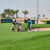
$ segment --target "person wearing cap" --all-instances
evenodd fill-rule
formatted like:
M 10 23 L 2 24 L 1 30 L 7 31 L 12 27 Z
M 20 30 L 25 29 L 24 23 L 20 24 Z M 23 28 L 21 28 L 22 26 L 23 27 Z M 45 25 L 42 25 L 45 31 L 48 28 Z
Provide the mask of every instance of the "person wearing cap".
M 28 32 L 32 32 L 31 29 L 31 23 L 32 23 L 30 19 L 29 18 L 27 22 Z

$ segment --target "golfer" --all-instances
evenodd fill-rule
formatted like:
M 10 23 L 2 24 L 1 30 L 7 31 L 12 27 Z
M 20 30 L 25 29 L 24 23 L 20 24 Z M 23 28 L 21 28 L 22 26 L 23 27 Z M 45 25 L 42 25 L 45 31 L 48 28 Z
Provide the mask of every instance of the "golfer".
M 28 19 L 27 24 L 28 28 L 28 32 L 32 32 L 31 29 L 31 23 L 32 23 L 30 19 Z

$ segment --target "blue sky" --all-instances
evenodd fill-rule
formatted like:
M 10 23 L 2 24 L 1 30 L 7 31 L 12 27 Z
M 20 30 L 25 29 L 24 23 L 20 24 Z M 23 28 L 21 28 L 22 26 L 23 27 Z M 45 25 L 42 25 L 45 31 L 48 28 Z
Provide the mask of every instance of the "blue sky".
M 3 10 L 8 8 L 16 10 L 17 8 L 19 10 L 19 14 L 18 12 L 19 17 L 24 17 L 24 13 L 23 15 L 22 11 L 26 10 L 30 13 L 26 16 L 29 17 L 37 17 L 37 0 L 0 0 L 0 15 L 3 11 Z M 50 10 L 50 0 L 39 0 L 39 6 L 38 11 L 39 9 L 39 15 L 40 13 L 42 17 L 43 14 L 47 15 L 45 16 L 49 18 L 50 16 L 50 11 L 47 10 Z

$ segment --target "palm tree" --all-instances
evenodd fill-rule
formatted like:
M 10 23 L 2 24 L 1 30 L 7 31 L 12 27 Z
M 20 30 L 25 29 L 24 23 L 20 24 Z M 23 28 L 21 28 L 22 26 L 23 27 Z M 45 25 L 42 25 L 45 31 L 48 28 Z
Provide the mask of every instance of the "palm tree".
M 16 18 L 18 18 L 18 14 L 19 10 L 16 10 L 15 13 L 16 14 Z
M 15 14 L 15 11 L 12 9 L 11 8 L 10 15 L 11 13 L 11 18 L 15 18 L 14 17 L 13 15 Z
M 33 18 L 36 19 L 36 17 Z
M 10 10 L 12 9 L 6 9 L 5 8 L 4 13 L 10 17 Z
M 26 10 L 21 13 L 24 13 L 25 17 L 25 21 L 26 20 L 26 16 L 29 12 Z
M 43 15 L 43 19 L 45 17 L 44 13 Z
M 7 16 L 5 15 L 7 14 L 3 13 L 1 14 L 2 18 L 5 18 Z

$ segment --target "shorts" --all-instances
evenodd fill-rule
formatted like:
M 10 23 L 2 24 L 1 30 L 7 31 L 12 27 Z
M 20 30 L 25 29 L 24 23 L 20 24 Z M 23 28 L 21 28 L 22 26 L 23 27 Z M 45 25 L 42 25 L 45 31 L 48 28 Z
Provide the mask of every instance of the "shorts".
M 29 29 L 32 27 L 28 26 Z
M 16 26 L 15 24 L 15 28 L 16 30 Z
M 20 31 L 20 29 L 17 30 Z
M 30 24 L 30 28 L 31 30 L 31 26 Z

